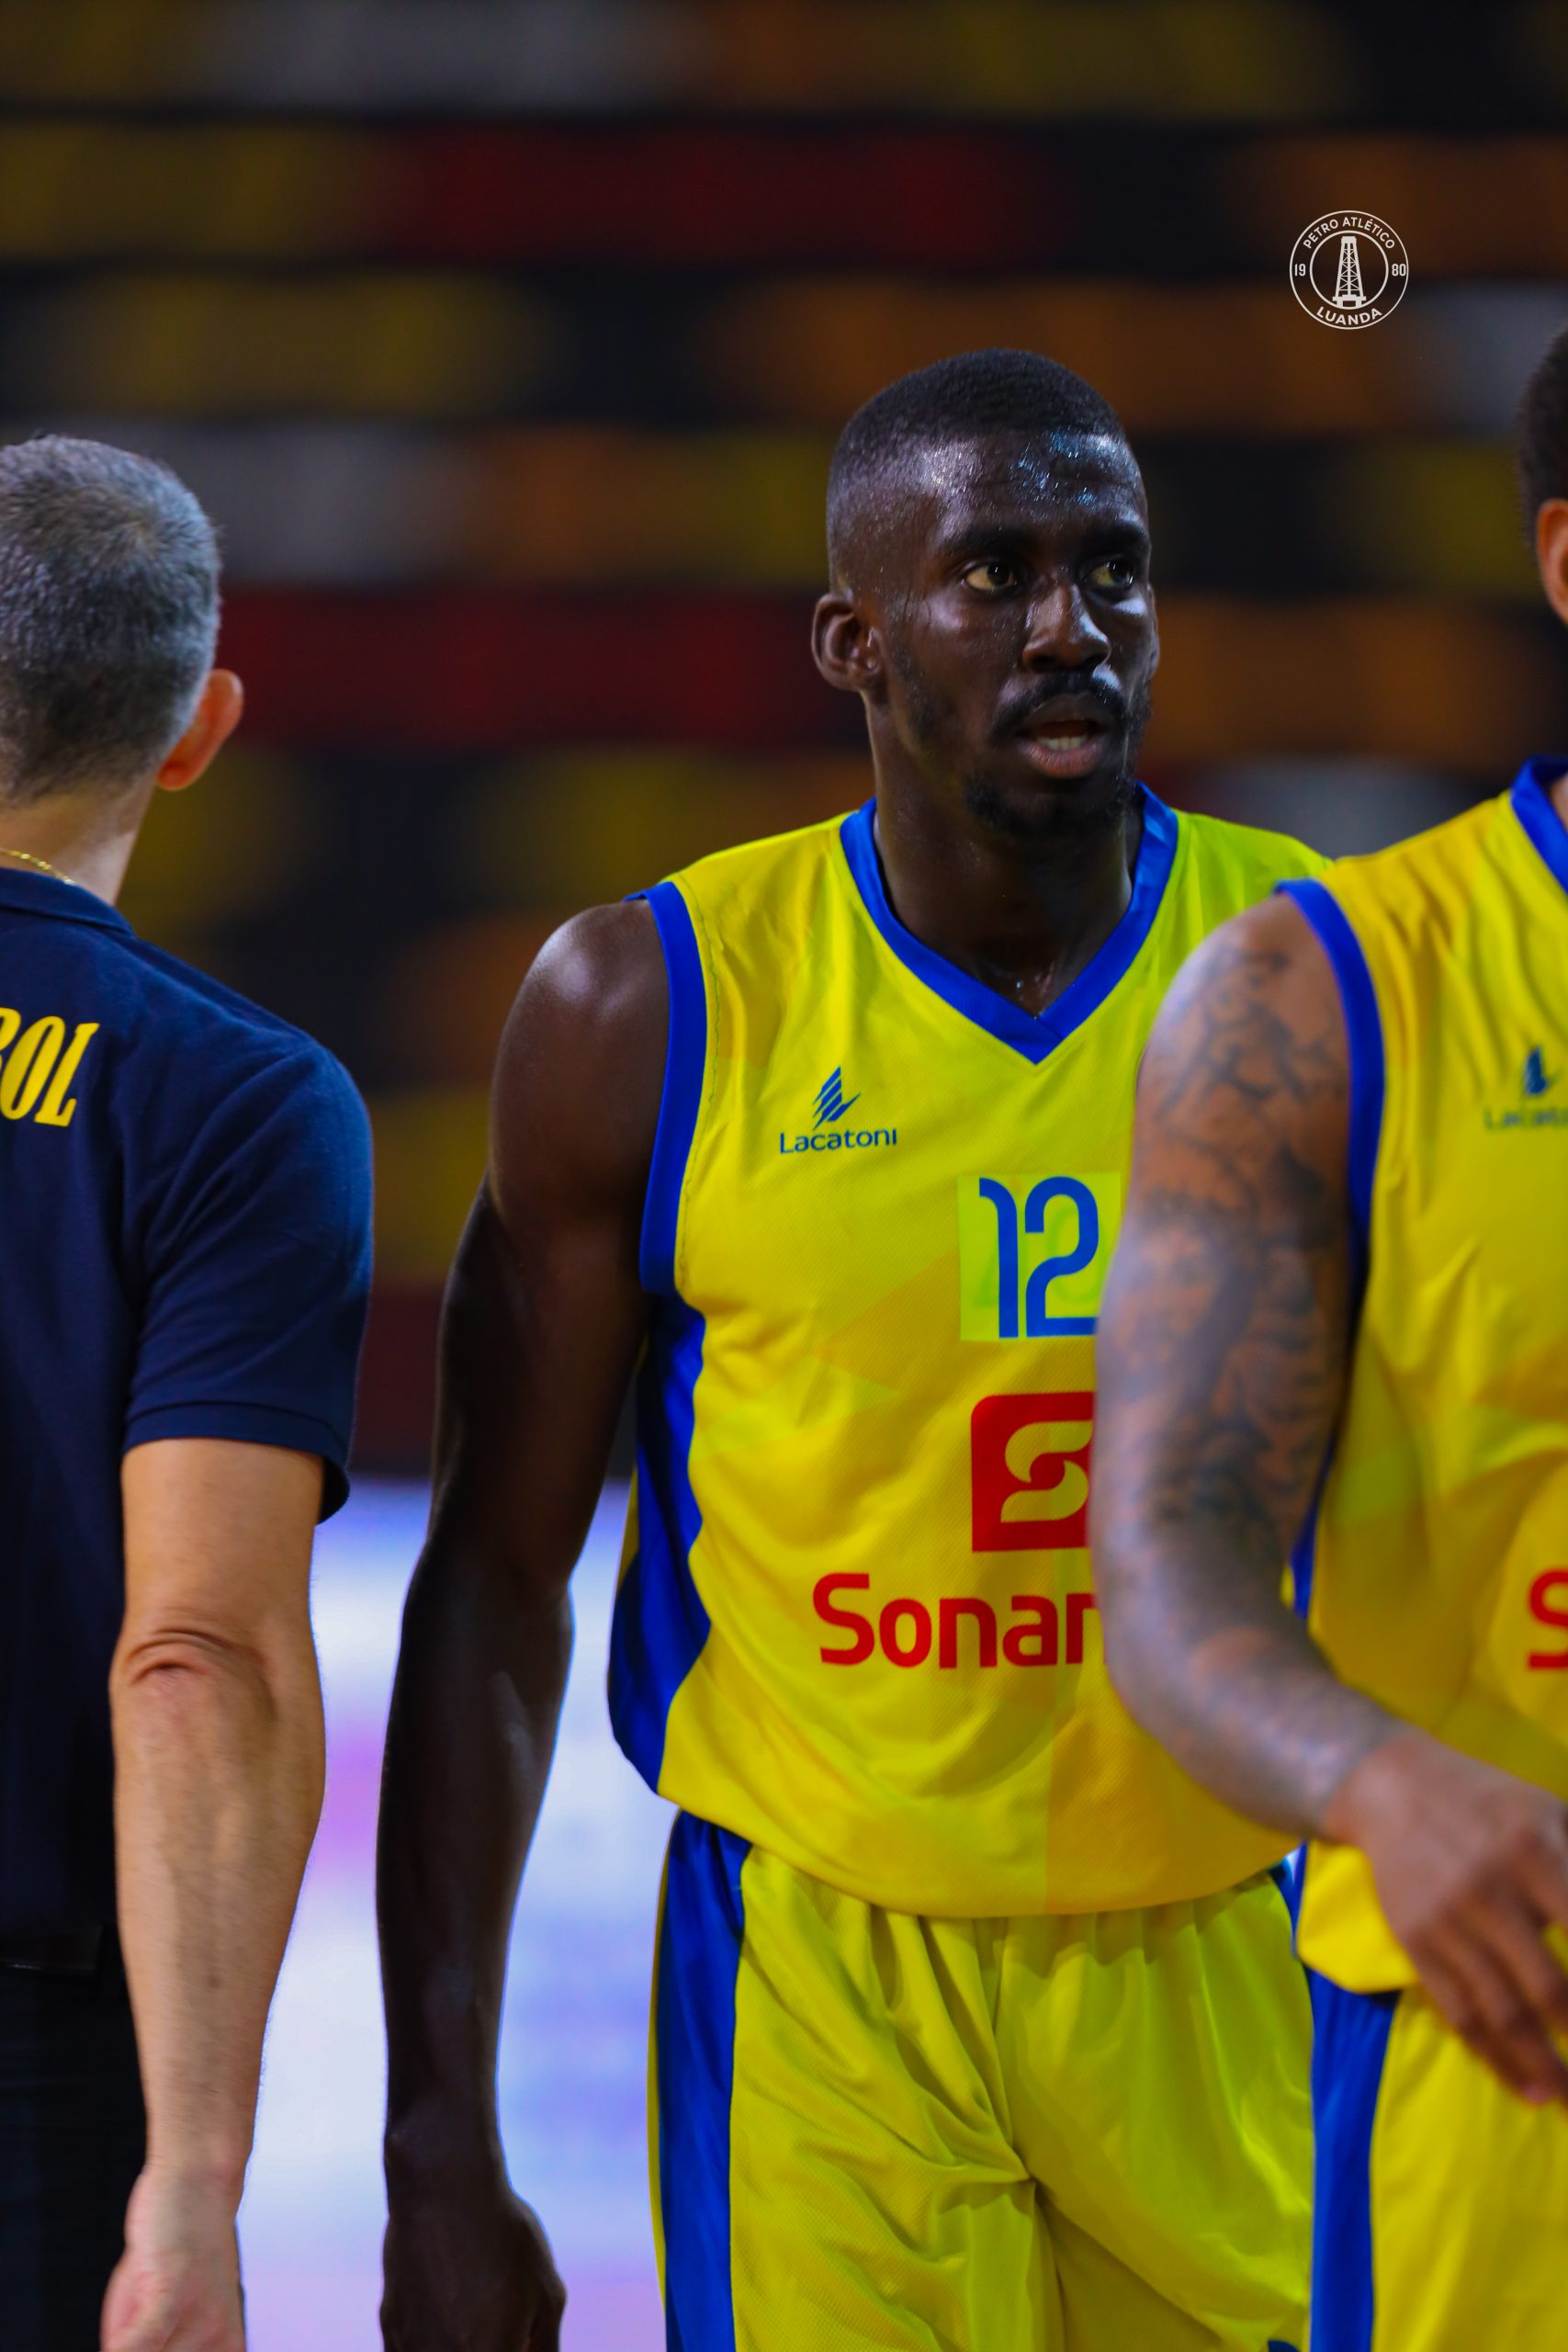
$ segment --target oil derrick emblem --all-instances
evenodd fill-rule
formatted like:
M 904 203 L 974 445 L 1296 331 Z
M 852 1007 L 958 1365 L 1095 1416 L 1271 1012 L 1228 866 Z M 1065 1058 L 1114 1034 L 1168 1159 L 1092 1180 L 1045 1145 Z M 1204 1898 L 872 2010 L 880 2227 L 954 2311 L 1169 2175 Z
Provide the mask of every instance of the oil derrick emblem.
M 1408 256 L 1398 234 L 1376 215 L 1346 210 L 1323 216 L 1303 232 L 1292 252 L 1289 273 L 1292 290 L 1303 310 L 1317 322 L 1339 331 L 1365 328 L 1387 320 L 1402 300 L 1409 280 Z

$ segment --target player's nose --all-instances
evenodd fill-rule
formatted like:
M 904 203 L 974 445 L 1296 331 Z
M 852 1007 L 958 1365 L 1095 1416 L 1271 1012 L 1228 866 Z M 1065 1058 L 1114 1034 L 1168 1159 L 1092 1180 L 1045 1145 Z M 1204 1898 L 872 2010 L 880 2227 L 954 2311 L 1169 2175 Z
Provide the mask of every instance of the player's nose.
M 1031 605 L 1022 658 L 1026 668 L 1072 668 L 1095 666 L 1109 650 L 1110 639 L 1096 620 L 1076 582 L 1060 581 L 1043 590 Z

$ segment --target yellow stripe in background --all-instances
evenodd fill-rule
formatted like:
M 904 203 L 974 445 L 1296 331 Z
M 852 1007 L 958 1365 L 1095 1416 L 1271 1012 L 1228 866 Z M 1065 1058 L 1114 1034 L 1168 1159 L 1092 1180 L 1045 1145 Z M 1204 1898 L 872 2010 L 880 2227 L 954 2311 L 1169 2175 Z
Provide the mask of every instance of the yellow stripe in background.
M 1435 275 L 1506 276 L 1568 275 L 1568 146 L 1559 138 L 1455 139 L 1383 134 L 1314 136 L 1293 134 L 1216 148 L 1207 169 L 1210 185 L 1237 248 L 1280 266 L 1300 232 L 1325 210 L 1328 191 L 1353 190 L 1356 204 L 1393 224 L 1410 254 L 1414 285 L 1427 283 Z M 1564 40 L 1562 85 L 1568 89 L 1568 42 Z
M 28 346 L 16 356 L 17 389 L 23 399 L 63 407 L 186 412 L 216 415 L 296 410 L 457 418 L 502 407 L 536 382 L 555 345 L 555 324 L 544 308 L 499 280 L 454 272 L 335 274 L 325 278 L 182 273 L 108 275 L 38 299 L 29 308 Z
M 34 122 L 8 122 L 0 133 L 0 254 L 16 258 L 62 259 L 156 253 L 279 258 L 332 252 L 354 242 L 371 224 L 379 142 L 373 135 L 302 126 L 206 125 L 172 128 L 89 121 Z
M 539 429 L 489 438 L 474 449 L 473 499 L 468 520 L 468 561 L 488 576 L 546 577 L 572 582 L 645 577 L 774 584 L 820 583 L 824 568 L 824 511 L 831 436 L 807 434 L 727 432 L 674 436 L 591 427 Z
M 452 89 L 452 21 L 471 31 L 471 79 L 457 81 L 457 103 L 472 105 L 502 80 L 510 104 L 561 105 L 561 56 L 585 50 L 576 98 L 641 96 L 642 107 L 811 114 L 840 108 L 1059 119 L 1086 116 L 1211 122 L 1338 119 L 1359 108 L 1368 92 L 1359 46 L 1331 8 L 1296 0 L 638 0 L 635 10 L 573 0 L 574 33 L 541 41 L 532 7 L 498 8 L 493 0 L 386 0 L 361 12 L 366 41 L 380 39 L 385 55 L 368 74 L 353 56 L 333 74 L 344 101 L 359 92 L 415 106 L 429 91 L 419 74 L 422 56 Z M 14 101 L 221 98 L 243 91 L 258 18 L 277 16 L 270 39 L 287 41 L 288 9 L 263 10 L 248 0 L 9 0 L 0 14 L 0 85 Z
M 830 423 L 840 420 L 891 377 L 955 351 L 999 343 L 1046 351 L 1102 388 L 1133 430 L 1232 430 L 1247 435 L 1362 433 L 1423 420 L 1431 394 L 1398 345 L 1374 336 L 1325 334 L 1280 297 L 1287 254 L 1281 253 L 1279 283 L 1184 288 L 1143 281 L 1024 278 L 944 285 L 905 276 L 796 277 L 740 291 L 716 301 L 698 342 L 715 384 L 763 417 Z

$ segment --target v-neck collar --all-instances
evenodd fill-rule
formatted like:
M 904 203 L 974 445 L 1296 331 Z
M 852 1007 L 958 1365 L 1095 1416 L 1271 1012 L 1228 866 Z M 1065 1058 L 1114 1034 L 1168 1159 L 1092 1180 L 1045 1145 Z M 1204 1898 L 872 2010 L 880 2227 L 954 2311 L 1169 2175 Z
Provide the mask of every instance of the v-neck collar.
M 874 798 L 845 818 L 840 831 L 845 855 L 865 909 L 888 946 L 908 970 L 958 1013 L 1036 1065 L 1043 1061 L 1100 1008 L 1127 973 L 1149 934 L 1170 876 L 1179 833 L 1176 814 L 1140 784 L 1144 821 L 1130 900 L 1117 924 L 1081 973 L 1038 1015 L 1006 999 L 919 940 L 899 921 L 888 899 L 874 836 Z
M 1544 757 L 1530 760 L 1522 766 L 1509 794 L 1514 813 L 1546 866 L 1562 888 L 1568 892 L 1568 833 L 1550 796 L 1549 786 L 1568 766 L 1568 759 Z

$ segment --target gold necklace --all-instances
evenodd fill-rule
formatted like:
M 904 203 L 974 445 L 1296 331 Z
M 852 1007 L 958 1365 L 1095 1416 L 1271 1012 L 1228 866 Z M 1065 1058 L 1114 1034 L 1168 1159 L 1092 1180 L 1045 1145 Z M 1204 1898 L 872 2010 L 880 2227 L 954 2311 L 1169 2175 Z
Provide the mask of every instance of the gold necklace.
M 44 859 L 33 854 L 0 845 L 0 855 L 20 861 L 71 887 L 84 887 Z

